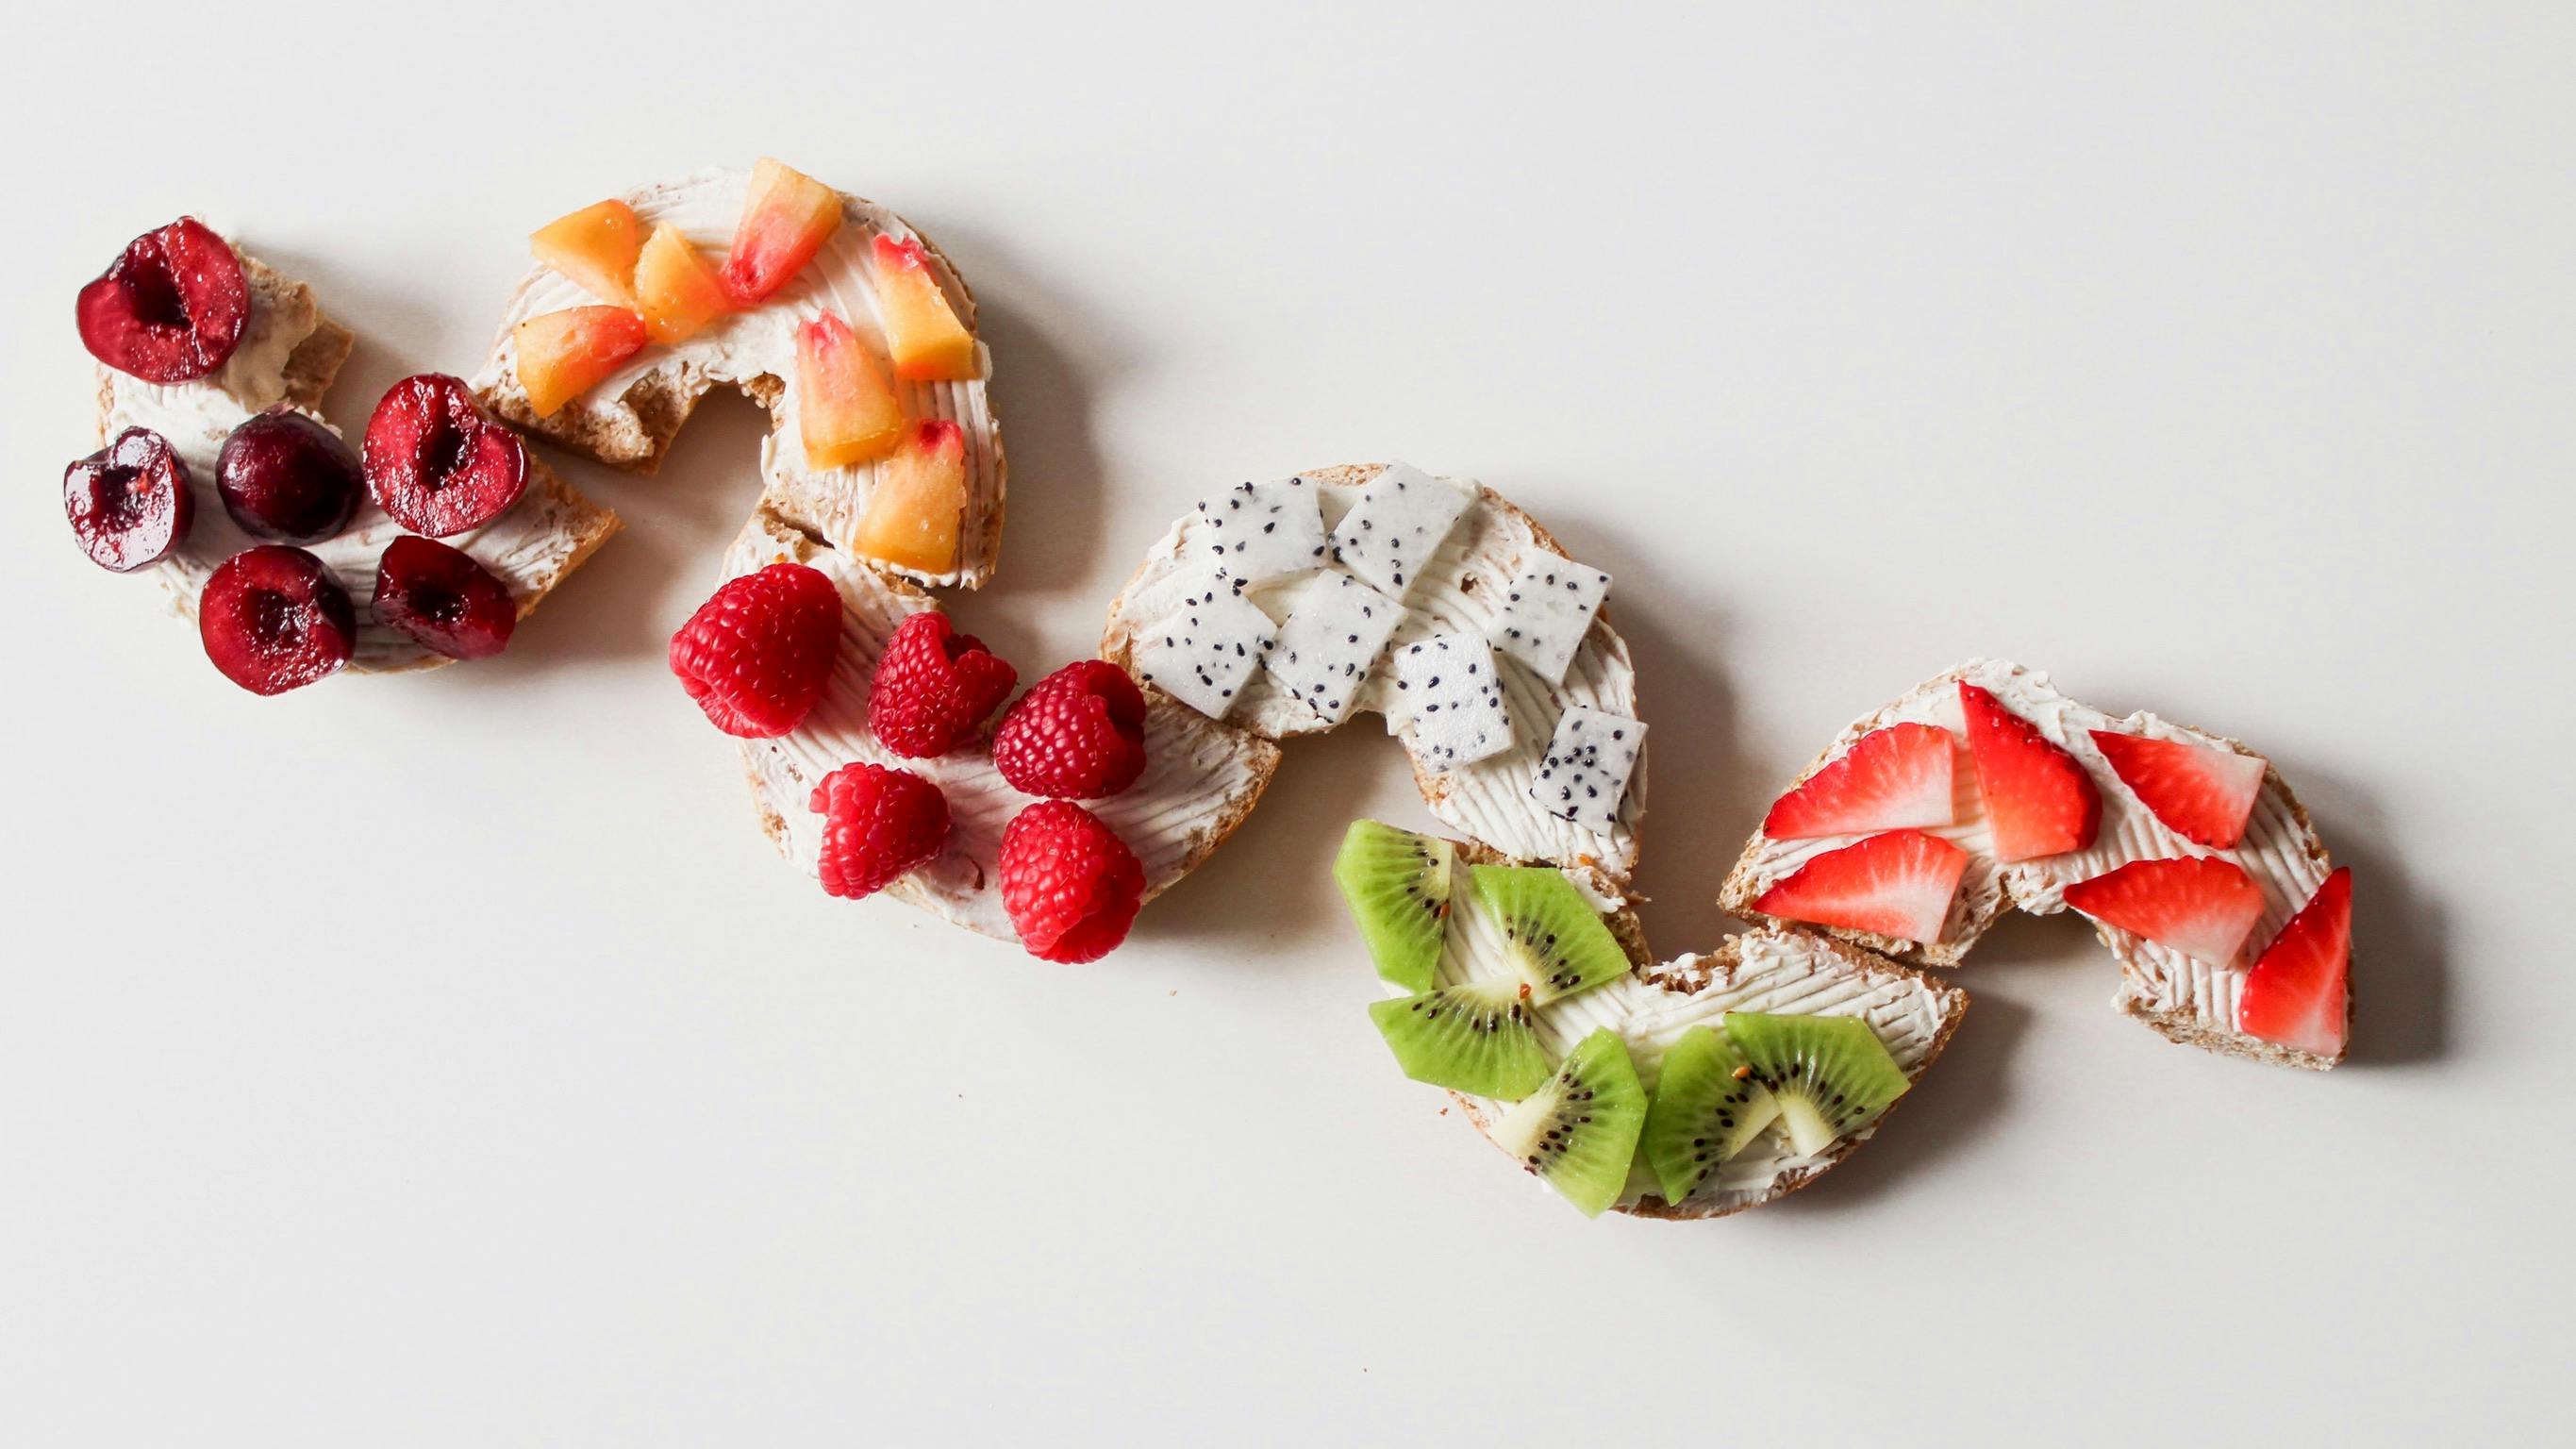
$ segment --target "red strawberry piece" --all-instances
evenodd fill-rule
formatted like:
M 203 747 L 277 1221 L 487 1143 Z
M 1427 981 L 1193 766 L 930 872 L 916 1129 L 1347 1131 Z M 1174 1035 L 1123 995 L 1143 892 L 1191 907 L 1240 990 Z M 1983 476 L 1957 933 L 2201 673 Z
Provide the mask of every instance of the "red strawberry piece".
M 107 271 L 81 289 L 75 310 L 83 345 L 99 362 L 150 383 L 169 384 L 205 377 L 220 368 L 238 346 L 250 313 L 250 288 L 239 257 L 224 239 L 192 218 L 186 217 L 133 239 Z
M 102 567 L 122 573 L 162 560 L 186 538 L 193 521 L 192 478 L 184 461 L 157 432 L 130 427 L 103 449 L 71 464 L 65 471 L 65 505 L 70 524 L 87 557 Z
M 508 586 L 470 555 L 436 540 L 407 535 L 394 539 L 381 555 L 371 611 L 378 622 L 436 654 L 460 660 L 484 658 L 503 652 L 513 634 L 519 613 Z
M 1041 958 L 1068 964 L 1097 960 L 1125 939 L 1145 889 L 1143 868 L 1124 842 L 1091 812 L 1067 800 L 1046 800 L 1021 811 L 1004 830 L 999 865 L 1004 905 L 1028 952 Z
M 1142 732 L 1148 708 L 1140 690 L 1122 668 L 1104 661 L 1092 660 L 1071 664 L 1042 679 L 1009 708 L 995 736 L 993 757 L 1001 774 L 1015 788 L 1032 795 L 1074 799 L 1099 798 L 1117 794 L 1133 784 L 1147 764 Z
M 1777 840 L 1952 825 L 1954 821 L 1953 740 L 1948 730 L 1911 722 L 1872 731 L 1773 805 L 1763 825 L 1763 833 Z
M 1958 687 L 1966 720 L 1966 731 L 1997 859 L 2009 863 L 2084 849 L 2092 843 L 2099 825 L 2099 794 L 2080 763 L 2027 722 L 2004 707 L 1990 691 L 1962 681 Z
M 929 609 L 909 616 L 895 631 L 877 665 L 868 704 L 869 729 L 895 753 L 912 759 L 945 755 L 975 735 L 1016 684 L 1016 672 L 1011 665 L 990 653 L 976 636 L 957 634 L 946 615 Z
M 949 808 L 939 787 L 912 772 L 856 762 L 834 771 L 810 794 L 809 807 L 825 816 L 819 863 L 822 887 L 831 895 L 853 899 L 868 896 L 941 854 L 952 826 Z
M 2220 748 L 2098 730 L 2090 735 L 2117 775 L 2165 826 L 2195 843 L 2216 849 L 2230 849 L 2240 840 L 2267 769 L 2263 758 Z
M 2239 995 L 2238 1030 L 2263 1039 L 2328 1058 L 2340 1058 L 2346 1049 L 2351 916 L 2350 869 L 2336 868 L 2258 958 Z
M 231 681 L 256 694 L 270 696 L 310 684 L 341 669 L 352 655 L 356 633 L 355 612 L 345 591 L 329 575 L 318 558 L 303 549 L 268 544 L 243 551 L 216 568 L 197 602 L 201 639 L 208 657 Z
M 1768 915 L 1925 943 L 1938 941 L 1969 856 L 1951 843 L 1913 831 L 1894 831 L 1815 856 L 1789 876 L 1773 884 L 1757 901 L 1754 909 Z
M 776 737 L 794 731 L 818 701 L 829 678 L 841 625 L 841 598 L 829 578 L 809 565 L 781 562 L 726 582 L 671 638 L 669 666 L 708 717 L 725 734 L 748 738 Z
M 402 527 L 435 539 L 482 526 L 509 509 L 523 493 L 531 470 L 527 446 L 515 432 L 485 416 L 462 381 L 446 374 L 420 374 L 395 383 L 380 399 L 363 437 L 363 470 L 367 489 L 378 505 Z
M 2232 966 L 2263 911 L 2261 891 L 2239 866 L 2214 857 L 2138 860 L 2065 888 L 2065 903 L 2086 915 L 2216 966 Z
M 228 514 L 248 533 L 302 544 L 335 536 L 348 523 L 363 493 L 359 459 L 336 433 L 312 417 L 281 403 L 244 421 L 228 436 L 217 457 L 217 492 Z

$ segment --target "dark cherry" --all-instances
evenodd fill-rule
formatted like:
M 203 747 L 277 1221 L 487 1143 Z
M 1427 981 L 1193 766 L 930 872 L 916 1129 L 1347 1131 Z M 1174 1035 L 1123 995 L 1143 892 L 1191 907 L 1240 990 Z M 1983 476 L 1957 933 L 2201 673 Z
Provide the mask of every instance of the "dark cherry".
M 373 499 L 404 528 L 432 537 L 445 537 L 487 524 L 516 502 L 526 487 L 531 464 L 526 446 L 515 432 L 483 414 L 466 384 L 451 375 L 421 374 L 397 382 L 380 400 L 365 431 L 363 453 L 365 482 Z
M 467 553 L 431 539 L 406 535 L 393 540 L 381 557 L 372 606 L 375 620 L 435 653 L 462 661 L 497 655 L 508 645 L 519 614 L 507 585 Z
M 245 421 L 228 437 L 219 454 L 217 487 L 227 512 L 242 528 L 256 536 L 301 543 L 321 540 L 339 532 L 352 516 L 362 493 L 360 462 L 338 435 L 312 418 L 282 404 Z
M 183 218 L 133 239 L 105 273 L 84 286 L 77 299 L 77 322 L 84 345 L 100 362 L 148 382 L 165 385 L 204 377 L 224 365 L 247 330 L 251 292 L 240 258 L 223 238 L 191 217 Z
M 87 557 L 102 567 L 122 573 L 161 561 L 187 537 L 193 520 L 192 478 L 186 464 L 161 435 L 140 427 L 124 430 L 107 447 L 71 464 L 65 471 L 65 505 L 71 526 Z
M 201 638 L 207 655 L 220 671 L 246 690 L 266 697 L 301 687 L 339 671 L 353 655 L 357 621 L 349 597 L 311 552 L 282 545 L 264 545 L 245 550 L 215 569 L 197 604 Z

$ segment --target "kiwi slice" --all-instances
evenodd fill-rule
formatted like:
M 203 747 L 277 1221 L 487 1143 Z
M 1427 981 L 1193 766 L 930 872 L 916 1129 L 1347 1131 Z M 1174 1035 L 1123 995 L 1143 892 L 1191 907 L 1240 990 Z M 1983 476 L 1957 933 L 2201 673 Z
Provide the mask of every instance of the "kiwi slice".
M 1814 1154 L 1868 1125 L 1911 1084 L 1866 1021 L 1846 1016 L 1784 1015 L 1734 1012 L 1725 1017 L 1726 1036 L 1777 1100 L 1781 1120 L 1797 1153 Z
M 1406 1074 L 1413 1079 L 1478 1095 L 1507 1100 L 1522 1098 L 1549 1078 L 1549 1059 L 1535 1032 L 1532 1011 L 1520 982 L 1504 978 L 1482 978 L 1412 996 L 1373 1003 L 1369 1012 Z
M 1559 870 L 1542 866 L 1515 867 L 1476 865 L 1470 871 L 1477 895 L 1508 937 L 1532 989 L 1531 1003 L 1542 1006 L 1628 973 L 1632 964 L 1598 913 Z
M 1669 1203 L 1679 1205 L 1781 1113 L 1778 1102 L 1726 1039 L 1712 1027 L 1698 1026 L 1687 1029 L 1666 1053 L 1642 1134 L 1642 1150 Z
M 1428 992 L 1433 985 L 1449 910 L 1454 843 L 1362 818 L 1351 825 L 1333 864 L 1333 874 L 1382 979 L 1412 991 Z
M 1647 1111 L 1646 1096 L 1625 1044 L 1615 1032 L 1605 1026 L 1584 1037 L 1545 1083 L 1503 1115 L 1493 1130 L 1494 1140 L 1588 1216 L 1597 1216 L 1617 1200 L 1625 1187 Z

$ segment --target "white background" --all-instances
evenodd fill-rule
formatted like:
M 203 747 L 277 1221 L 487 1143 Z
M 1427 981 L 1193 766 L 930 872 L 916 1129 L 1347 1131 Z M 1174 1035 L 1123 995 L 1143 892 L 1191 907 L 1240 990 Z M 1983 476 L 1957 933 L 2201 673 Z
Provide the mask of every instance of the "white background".
M 2553 5 L 1798 7 L 1448 12 L 631 4 L 555 22 L 531 6 L 259 7 L 51 6 L 13 21 L 5 186 L 5 905 L 0 1007 L 0 1438 L 14 1444 L 1737 1443 L 2529 1442 L 2552 1435 L 2569 1355 L 2569 614 L 2576 433 L 2576 15 Z M 94 442 L 71 296 L 134 233 L 195 210 L 316 288 L 363 339 L 329 406 L 348 425 L 405 372 L 475 367 L 533 225 L 639 181 L 770 153 L 901 210 L 946 246 L 982 298 L 1015 469 L 1001 581 L 957 612 L 1034 675 L 1094 646 L 1102 607 L 1170 516 L 1236 479 L 1392 454 L 1499 486 L 1611 573 L 1655 732 L 1646 923 L 1665 954 L 1717 943 L 1716 883 L 1771 792 L 1849 719 L 1972 653 L 2044 666 L 2080 698 L 2234 733 L 2272 755 L 2360 882 L 2355 1060 L 2322 1078 L 2177 1049 L 2108 1011 L 2113 969 L 2075 920 L 2010 921 L 1957 977 L 1976 997 L 1956 1044 L 1876 1142 L 1802 1197 L 1723 1223 L 1584 1222 L 1396 1073 L 1361 1011 L 1375 989 L 1324 869 L 1353 814 L 1422 821 L 1397 750 L 1367 725 L 1298 749 L 1252 822 L 1101 965 L 1049 966 L 884 902 L 835 902 L 774 860 L 732 757 L 661 662 L 755 490 L 756 411 L 714 406 L 655 480 L 566 466 L 629 524 L 491 663 L 257 700 L 220 680 L 149 581 L 105 575 L 71 546 L 54 480 Z

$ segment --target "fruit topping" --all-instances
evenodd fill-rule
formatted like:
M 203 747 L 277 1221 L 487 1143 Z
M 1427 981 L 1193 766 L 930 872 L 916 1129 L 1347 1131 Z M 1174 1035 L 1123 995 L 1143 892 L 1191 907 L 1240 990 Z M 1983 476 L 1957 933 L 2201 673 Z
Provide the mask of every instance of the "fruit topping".
M 218 455 L 217 488 L 228 515 L 247 532 L 259 537 L 303 543 L 329 538 L 346 526 L 364 492 L 360 461 L 338 434 L 312 417 L 281 403 L 242 422 L 226 439 Z
M 1612 579 L 1604 572 L 1543 551 L 1524 561 L 1506 589 L 1503 606 L 1487 623 L 1487 633 L 1499 650 L 1521 661 L 1535 675 L 1551 684 L 1561 684 L 1605 599 Z
M 904 432 L 900 444 L 878 469 L 865 514 L 850 540 L 853 549 L 892 566 L 932 575 L 946 574 L 957 568 L 964 512 L 968 500 L 964 430 L 955 422 L 929 419 Z
M 1552 1065 L 1535 1032 L 1533 1009 L 1520 982 L 1507 978 L 1482 978 L 1406 997 L 1371 1003 L 1369 1013 L 1406 1075 L 1416 1081 L 1507 1101 L 1526 1097 L 1549 1079 Z
M 732 246 L 721 273 L 722 285 L 737 308 L 759 303 L 790 281 L 821 249 L 844 220 L 842 200 L 832 188 L 766 157 L 756 164 Z
M 879 234 L 872 244 L 876 292 L 896 376 L 909 381 L 968 380 L 980 375 L 976 343 L 950 305 L 925 248 L 918 240 L 899 240 Z
M 1394 651 L 1394 702 L 1408 728 L 1406 743 L 1414 758 L 1429 769 L 1444 771 L 1481 761 L 1510 748 L 1515 737 L 1490 643 L 1476 634 L 1435 635 Z
M 1726 1036 L 1774 1098 L 1794 1151 L 1813 1156 L 1869 1126 L 1911 1084 L 1866 1021 L 1856 1017 L 1729 1012 L 1725 1019 Z
M 1566 707 L 1526 794 L 1544 810 L 1592 832 L 1607 835 L 1615 826 L 1648 729 L 1643 722 L 1578 704 Z
M 1794 839 L 1946 826 L 1955 822 L 1953 738 L 1948 731 L 1931 725 L 1908 722 L 1869 732 L 1773 805 L 1761 828 L 1772 839 Z
M 1873 836 L 1854 844 L 1817 855 L 1761 894 L 1753 909 L 1767 915 L 1923 943 L 1938 941 L 1969 856 L 1947 841 L 1912 831 L 1894 831 Z
M 2065 904 L 2101 922 L 2127 931 L 2213 965 L 2232 967 L 2264 909 L 2260 889 L 2242 869 L 2227 860 L 2204 858 L 2136 860 L 2104 874 L 2065 887 Z
M 1219 497 L 1198 503 L 1200 541 L 1222 580 L 1233 586 L 1249 586 L 1310 571 L 1323 565 L 1328 546 L 1315 489 L 1302 476 L 1268 482 L 1236 484 Z
M 1627 974 L 1632 963 L 1599 914 L 1560 870 L 1547 866 L 1476 865 L 1469 873 L 1480 904 L 1504 933 L 1516 963 L 1528 985 L 1530 1004 L 1541 1007 Z
M 647 238 L 633 268 L 635 302 L 653 344 L 669 345 L 684 341 L 731 307 L 716 271 L 676 227 L 661 224 Z
M 1450 840 L 1423 836 L 1372 820 L 1353 822 L 1334 860 L 1333 875 L 1381 978 L 1416 993 L 1431 990 L 1449 916 L 1455 846 Z
M 1997 860 L 2010 863 L 2084 849 L 2092 843 L 2099 823 L 2100 800 L 2092 781 L 2077 761 L 1983 688 L 1962 681 L 1959 686 L 1968 739 Z
M 871 895 L 901 876 L 936 858 L 944 848 L 951 828 L 950 810 L 938 786 L 910 771 L 854 762 L 830 773 L 811 794 L 808 807 L 825 817 L 819 853 L 820 882 L 829 895 L 855 899 Z
M 171 384 L 204 377 L 219 369 L 235 350 L 246 331 L 251 305 L 249 284 L 240 259 L 224 239 L 191 217 L 134 238 L 105 273 L 83 287 L 77 298 L 77 324 L 84 346 L 99 362 L 150 383 Z
M 627 202 L 611 199 L 577 210 L 539 229 L 530 236 L 530 248 L 536 259 L 572 281 L 601 301 L 632 309 L 636 301 L 634 278 L 644 234 L 639 218 Z
M 879 364 L 840 317 L 826 312 L 803 323 L 797 335 L 796 421 L 807 463 L 817 469 L 847 467 L 882 456 L 894 448 L 904 435 L 901 406 Z
M 2214 849 L 2232 849 L 2242 837 L 2268 766 L 2261 757 L 2224 749 L 2095 729 L 2090 736 L 2114 771 L 2161 823 L 2189 840 Z
M 603 381 L 647 344 L 646 324 L 632 312 L 613 306 L 584 306 L 541 315 L 518 324 L 512 333 L 518 379 L 536 417 L 549 417 L 569 401 Z
M 1140 863 L 1118 835 L 1088 810 L 1067 800 L 1046 800 L 1022 810 L 1004 830 L 999 862 L 1003 903 L 1028 952 L 1043 959 L 1074 965 L 1099 959 L 1125 939 L 1144 894 L 1144 874 Z
M 1333 559 L 1387 595 L 1401 600 L 1471 501 L 1468 493 L 1400 461 L 1387 464 L 1361 491 L 1360 497 L 1330 536 Z
M 458 378 L 441 374 L 420 374 L 397 382 L 383 395 L 371 417 L 363 439 L 363 470 L 368 491 L 380 508 L 404 528 L 435 539 L 481 527 L 508 510 L 524 492 L 531 466 L 526 444 L 514 431 L 482 414 L 469 388 Z
M 356 634 L 355 612 L 346 593 L 329 575 L 319 559 L 302 548 L 266 544 L 243 551 L 213 570 L 197 604 L 202 644 L 211 662 L 234 683 L 258 695 L 271 696 L 309 684 L 340 670 L 352 656 Z
M 85 554 L 97 565 L 121 573 L 160 561 L 185 540 L 193 520 L 192 478 L 184 461 L 159 434 L 143 428 L 126 428 L 105 448 L 67 466 L 64 479 L 65 506 L 71 527 Z
M 1140 683 L 1153 684 L 1184 704 L 1213 719 L 1224 719 L 1267 658 L 1276 641 L 1276 627 L 1262 610 L 1210 575 L 1188 586 L 1182 609 L 1139 635 L 1132 651 Z
M 1779 1104 L 1723 1035 L 1711 1027 L 1697 1026 L 1685 1030 L 1666 1052 L 1641 1135 L 1641 1149 L 1670 1205 L 1684 1202 L 1779 1115 Z
M 995 709 L 1009 696 L 1018 676 L 1011 665 L 989 652 L 977 637 L 956 633 L 947 616 L 933 609 L 911 614 L 896 628 L 875 668 L 868 703 L 868 727 L 881 743 L 907 759 L 942 756 L 976 737 Z
M 1377 660 L 1407 613 L 1404 607 L 1350 576 L 1333 573 L 1308 592 L 1279 627 L 1267 664 L 1273 676 L 1327 724 L 1337 724 L 1348 717 Z
M 436 654 L 465 661 L 500 654 L 509 644 L 519 612 L 508 586 L 469 554 L 433 539 L 406 535 L 392 540 L 380 558 L 371 609 L 376 622 Z
M 1581 1039 L 1546 1082 L 1498 1118 L 1492 1135 L 1496 1144 L 1556 1190 L 1588 1217 L 1595 1217 L 1616 1202 L 1624 1190 L 1647 1111 L 1647 1099 L 1626 1046 L 1617 1033 L 1604 1026 Z
M 842 622 L 842 600 L 829 578 L 809 565 L 781 562 L 726 582 L 671 638 L 669 666 L 719 731 L 742 738 L 774 738 L 796 729 L 820 698 L 829 676 Z
M 2258 958 L 2239 994 L 2237 1029 L 2268 1041 L 2326 1058 L 2341 1058 L 2346 1048 L 2351 916 L 2350 869 L 2336 868 Z
M 1141 691 L 1122 669 L 1106 661 L 1090 660 L 1073 663 L 1045 677 L 1013 703 L 996 731 L 993 747 L 994 762 L 1007 783 L 1026 794 L 1069 799 L 1093 799 L 1115 795 L 1132 786 L 1147 764 L 1144 735 L 1147 706 Z

